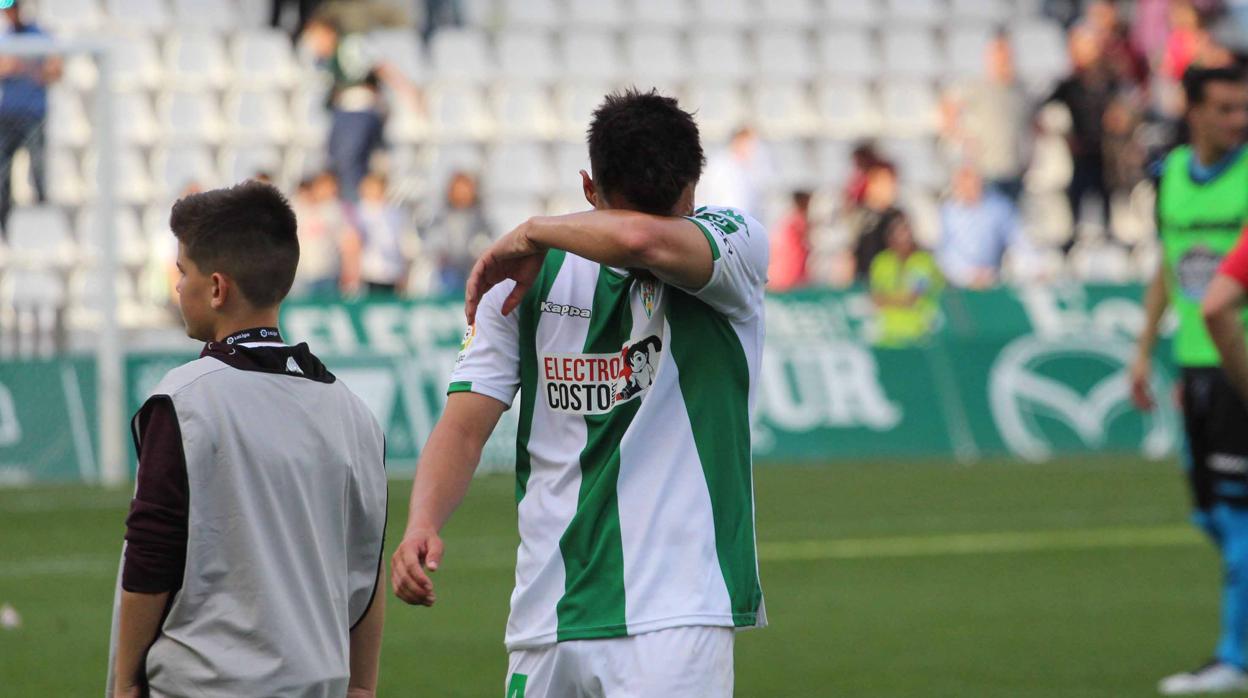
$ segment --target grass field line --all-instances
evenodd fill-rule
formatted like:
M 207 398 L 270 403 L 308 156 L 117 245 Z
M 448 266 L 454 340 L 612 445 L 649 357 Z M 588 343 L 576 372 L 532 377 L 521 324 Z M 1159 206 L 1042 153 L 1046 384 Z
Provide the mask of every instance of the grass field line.
M 759 553 L 762 562 L 782 562 L 930 557 L 1090 550 L 1112 548 L 1186 547 L 1206 544 L 1203 539 L 1192 527 L 1181 525 L 946 534 L 918 536 L 855 538 L 762 542 Z M 118 556 L 82 555 L 35 558 L 0 564 L 0 579 L 23 579 L 67 575 L 115 576 L 118 566 Z M 488 555 L 455 554 L 455 540 L 450 540 L 448 564 L 463 569 L 510 569 L 515 559 L 497 548 Z

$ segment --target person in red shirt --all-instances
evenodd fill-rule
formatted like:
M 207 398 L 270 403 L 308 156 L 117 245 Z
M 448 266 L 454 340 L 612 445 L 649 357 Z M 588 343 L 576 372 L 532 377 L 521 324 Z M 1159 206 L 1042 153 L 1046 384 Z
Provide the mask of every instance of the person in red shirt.
M 810 192 L 798 191 L 793 194 L 793 207 L 788 214 L 778 222 L 772 234 L 771 243 L 770 265 L 768 272 L 768 290 L 784 291 L 802 287 L 809 283 L 808 260 L 810 251 L 808 235 L 809 226 L 808 213 L 811 196 Z
M 1202 313 L 1210 335 L 1221 355 L 1223 372 L 1241 397 L 1248 401 L 1248 344 L 1245 340 L 1245 328 L 1243 320 L 1243 312 L 1248 304 L 1248 236 L 1241 236 L 1240 241 L 1229 255 L 1224 258 L 1215 277 L 1208 287 L 1202 303 Z

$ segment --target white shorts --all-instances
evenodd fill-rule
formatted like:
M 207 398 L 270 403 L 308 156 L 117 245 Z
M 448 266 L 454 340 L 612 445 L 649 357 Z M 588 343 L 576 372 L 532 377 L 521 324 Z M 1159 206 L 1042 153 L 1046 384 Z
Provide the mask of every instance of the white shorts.
M 734 684 L 733 661 L 734 629 L 725 627 L 691 626 L 666 629 L 629 637 L 567 641 L 538 648 L 510 651 L 505 697 L 513 698 L 731 698 Z

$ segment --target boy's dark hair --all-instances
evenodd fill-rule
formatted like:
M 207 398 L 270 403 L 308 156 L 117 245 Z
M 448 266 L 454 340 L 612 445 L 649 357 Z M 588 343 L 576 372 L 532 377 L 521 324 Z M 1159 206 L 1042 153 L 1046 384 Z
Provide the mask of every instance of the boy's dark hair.
M 296 217 L 284 196 L 273 186 L 252 180 L 227 188 L 189 195 L 177 201 L 171 210 L 170 228 L 184 247 L 186 255 L 204 274 L 223 273 L 235 281 L 246 300 L 255 308 L 273 307 L 283 300 L 292 286 L 299 258 Z
M 1238 62 L 1229 66 L 1213 68 L 1190 67 L 1185 70 L 1181 80 L 1188 108 L 1193 107 L 1203 102 L 1206 96 L 1206 85 L 1215 82 L 1225 82 L 1244 83 L 1246 76 L 1242 65 Z
M 600 194 L 619 198 L 638 211 L 658 215 L 670 215 L 685 188 L 701 177 L 704 159 L 697 126 L 691 114 L 680 109 L 675 99 L 660 95 L 655 89 L 644 93 L 631 88 L 621 93 L 610 93 L 595 111 L 588 132 L 588 150 L 593 177 Z

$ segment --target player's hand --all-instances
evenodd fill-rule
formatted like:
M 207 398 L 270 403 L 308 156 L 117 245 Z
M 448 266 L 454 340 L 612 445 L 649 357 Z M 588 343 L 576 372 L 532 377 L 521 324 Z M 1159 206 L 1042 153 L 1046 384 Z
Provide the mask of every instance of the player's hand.
M 436 600 L 433 584 L 429 574 L 437 570 L 443 555 L 443 543 L 436 532 L 429 530 L 418 530 L 407 533 L 393 556 L 391 564 L 392 587 L 396 596 L 408 604 L 432 606 Z
M 534 223 L 530 220 L 503 236 L 488 248 L 474 266 L 467 281 L 465 314 L 469 325 L 474 325 L 477 308 L 484 295 L 497 284 L 507 279 L 515 279 L 516 285 L 502 305 L 502 314 L 510 314 L 519 304 L 525 294 L 535 281 L 545 259 L 546 249 L 535 243 L 528 236 L 528 230 Z
M 1151 387 L 1151 361 L 1146 357 L 1137 357 L 1130 367 L 1129 373 L 1131 396 L 1134 406 L 1143 411 L 1151 411 L 1157 406 Z

